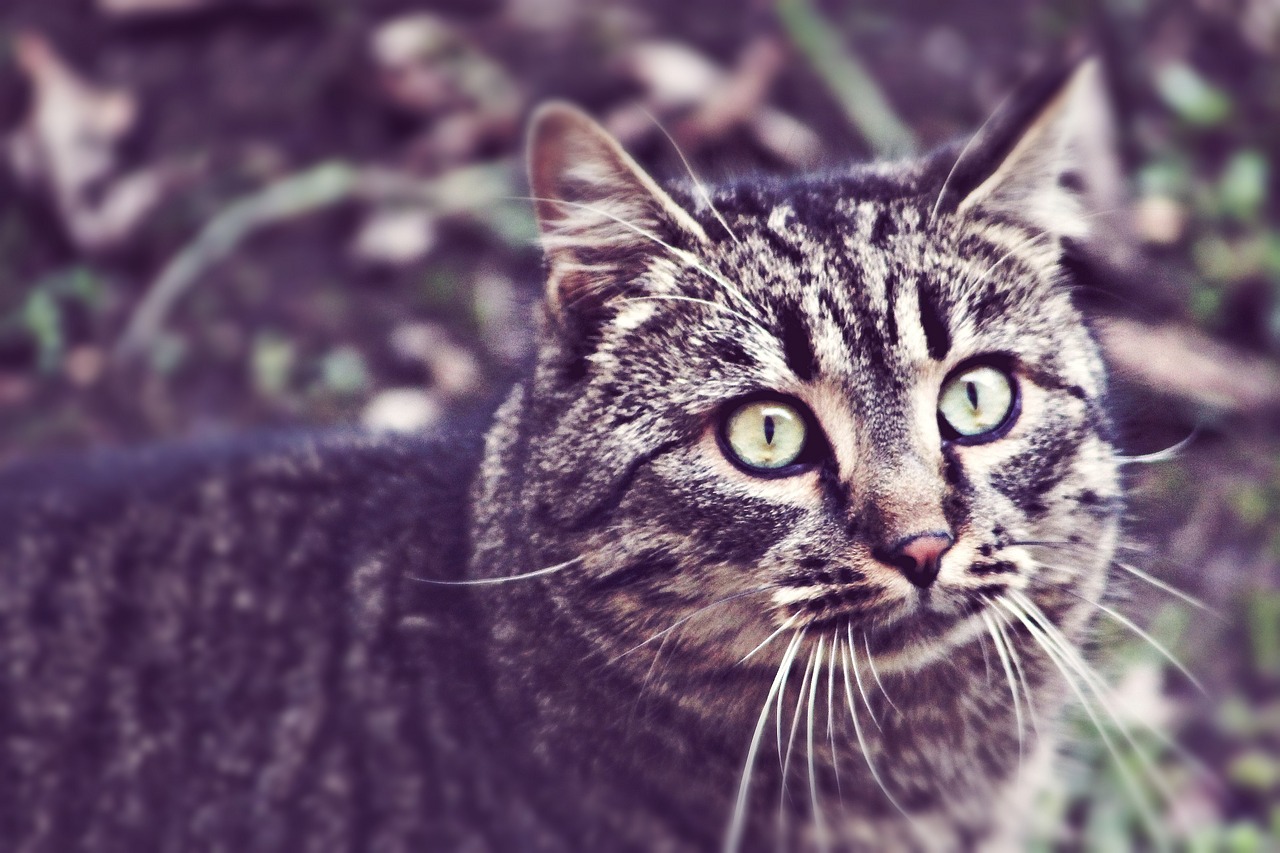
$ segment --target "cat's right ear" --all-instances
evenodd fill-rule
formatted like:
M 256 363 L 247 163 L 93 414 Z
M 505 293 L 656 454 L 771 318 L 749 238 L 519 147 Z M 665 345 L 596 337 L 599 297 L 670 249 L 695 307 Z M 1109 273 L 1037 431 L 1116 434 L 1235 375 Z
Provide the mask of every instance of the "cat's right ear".
M 1092 57 L 1070 68 L 1062 68 L 1033 80 L 1012 96 L 961 152 L 938 198 L 937 209 L 966 213 L 980 213 L 1016 221 L 1054 237 L 1078 242 L 1116 233 L 1113 212 L 1123 209 L 1123 182 L 1115 146 L 1113 122 L 1101 66 Z
M 554 314 L 598 307 L 611 297 L 645 285 L 637 280 L 645 275 L 655 254 L 688 249 L 708 238 L 698 223 L 661 189 L 601 126 L 576 107 L 555 101 L 540 108 L 532 118 L 528 140 L 528 167 L 536 214 L 547 263 L 547 299 Z

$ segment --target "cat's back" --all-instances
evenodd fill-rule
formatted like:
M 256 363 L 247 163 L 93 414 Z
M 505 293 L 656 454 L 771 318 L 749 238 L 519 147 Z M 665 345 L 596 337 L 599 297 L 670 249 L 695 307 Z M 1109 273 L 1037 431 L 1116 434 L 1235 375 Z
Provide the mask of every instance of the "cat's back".
M 466 591 L 416 580 L 457 578 L 466 560 L 466 491 L 480 447 L 478 429 L 422 439 L 377 439 L 348 435 L 259 438 L 208 448 L 176 447 L 81 460 L 32 464 L 0 475 L 0 835 L 9 849 L 52 850 L 436 848 L 455 843 L 458 826 L 472 824 L 486 793 L 467 789 L 451 769 L 492 732 L 473 709 L 485 706 L 466 627 L 474 624 Z M 460 726 L 457 708 L 472 709 Z

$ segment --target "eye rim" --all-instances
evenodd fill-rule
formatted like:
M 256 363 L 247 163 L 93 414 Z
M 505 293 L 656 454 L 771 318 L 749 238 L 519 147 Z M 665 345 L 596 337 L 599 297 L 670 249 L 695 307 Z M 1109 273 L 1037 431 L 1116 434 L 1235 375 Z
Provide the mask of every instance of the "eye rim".
M 738 396 L 724 402 L 717 410 L 716 441 L 723 457 L 739 470 L 756 478 L 773 480 L 791 477 L 811 471 L 827 456 L 827 440 L 810 408 L 802 401 L 793 395 L 770 390 L 761 390 Z M 761 402 L 777 403 L 788 406 L 799 414 L 805 425 L 805 441 L 795 461 L 778 468 L 754 468 L 738 457 L 728 439 L 728 428 L 730 420 L 743 406 Z
M 936 417 L 944 445 L 955 446 L 970 446 L 986 444 L 1002 439 L 1009 433 L 1021 415 L 1021 388 L 1018 380 L 1017 359 L 1008 353 L 989 353 L 966 359 L 949 371 L 939 387 L 938 404 L 949 384 L 964 372 L 981 367 L 989 367 L 1001 373 L 1010 384 L 1011 396 L 1009 406 L 1001 422 L 990 430 L 973 435 L 962 435 L 946 419 L 939 406 L 935 405 Z

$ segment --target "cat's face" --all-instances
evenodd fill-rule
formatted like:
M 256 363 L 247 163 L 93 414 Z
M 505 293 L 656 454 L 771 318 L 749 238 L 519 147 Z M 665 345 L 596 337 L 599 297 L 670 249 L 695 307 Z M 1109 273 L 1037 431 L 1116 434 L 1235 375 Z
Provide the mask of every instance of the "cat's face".
M 1039 117 L 989 170 L 959 189 L 943 185 L 954 158 L 790 182 L 663 194 L 587 119 L 561 108 L 546 112 L 534 132 L 533 177 L 549 256 L 549 303 L 536 379 L 523 392 L 524 519 L 534 559 L 546 564 L 575 560 L 550 583 L 555 598 L 609 654 L 621 654 L 672 628 L 694 669 L 719 670 L 746 657 L 773 668 L 787 644 L 757 645 L 801 627 L 872 655 L 881 671 L 913 670 L 987 634 L 1004 613 L 994 602 L 1019 591 L 1054 615 L 1096 592 L 1113 546 L 1120 491 L 1103 409 L 1104 371 L 1060 266 L 1063 238 L 1079 238 L 1088 225 L 1065 173 L 1062 109 Z

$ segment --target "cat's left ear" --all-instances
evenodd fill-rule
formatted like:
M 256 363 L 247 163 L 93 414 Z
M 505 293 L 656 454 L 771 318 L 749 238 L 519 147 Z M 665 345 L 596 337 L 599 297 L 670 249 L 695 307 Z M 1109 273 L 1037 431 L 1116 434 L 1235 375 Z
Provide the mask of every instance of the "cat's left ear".
M 957 213 L 977 212 L 1015 221 L 1062 239 L 1087 242 L 1091 234 L 1099 234 L 1108 212 L 1122 208 L 1123 183 L 1115 145 L 1113 121 L 1100 62 L 1089 58 L 1065 74 L 1042 80 L 1019 95 L 993 117 L 961 154 L 947 182 L 946 199 Z

